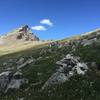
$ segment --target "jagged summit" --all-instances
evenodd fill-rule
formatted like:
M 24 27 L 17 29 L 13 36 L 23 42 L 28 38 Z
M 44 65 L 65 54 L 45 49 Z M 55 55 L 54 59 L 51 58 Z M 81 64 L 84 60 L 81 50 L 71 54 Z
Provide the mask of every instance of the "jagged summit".
M 24 25 L 20 27 L 16 29 L 15 29 L 12 31 L 8 33 L 4 36 L 3 37 L 3 38 L 11 40 L 18 40 L 31 41 L 39 41 L 39 38 L 35 35 L 34 35 L 32 31 L 29 27 L 28 25 Z

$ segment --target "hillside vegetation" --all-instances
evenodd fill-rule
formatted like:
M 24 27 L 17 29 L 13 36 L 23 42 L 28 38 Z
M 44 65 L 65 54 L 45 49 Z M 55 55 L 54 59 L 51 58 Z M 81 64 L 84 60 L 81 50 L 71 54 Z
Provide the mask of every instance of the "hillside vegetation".
M 17 62 L 22 58 L 24 58 L 26 62 L 27 61 L 32 58 L 33 60 L 34 58 L 33 62 L 29 63 L 28 63 L 21 69 L 21 73 L 22 73 L 24 78 L 28 79 L 28 83 L 21 86 L 20 89 L 16 90 L 11 89 L 7 92 L 6 93 L 0 92 L 0 100 L 100 100 L 100 70 L 99 72 L 100 66 L 100 43 L 98 42 L 99 40 L 87 45 L 88 44 L 80 44 L 80 42 L 79 41 L 87 39 L 89 41 L 88 39 L 90 39 L 90 36 L 85 36 L 83 37 L 81 39 L 81 37 L 77 40 L 75 39 L 70 41 L 68 45 L 61 46 L 55 45 L 54 46 L 44 45 L 38 46 L 37 48 L 33 48 L 33 47 L 29 49 L 20 51 L 19 49 L 19 52 L 13 52 L 9 54 L 3 55 L 0 56 L 0 72 L 2 72 L 6 70 L 8 68 L 13 68 L 14 73 L 15 72 L 18 70 L 16 61 Z M 56 62 L 60 60 L 66 56 L 68 54 L 73 54 L 73 56 L 81 57 L 80 58 L 81 62 L 85 62 L 87 65 L 89 69 L 86 73 L 85 75 L 80 75 L 76 74 L 67 81 L 61 84 L 55 85 L 50 86 L 43 90 L 41 90 L 42 87 L 49 78 L 56 72 L 58 67 L 56 64 Z M 58 41 L 60 45 L 61 44 L 62 44 L 63 39 L 62 41 Z M 95 37 L 91 38 L 94 39 L 94 38 Z M 66 42 L 66 40 L 63 41 Z

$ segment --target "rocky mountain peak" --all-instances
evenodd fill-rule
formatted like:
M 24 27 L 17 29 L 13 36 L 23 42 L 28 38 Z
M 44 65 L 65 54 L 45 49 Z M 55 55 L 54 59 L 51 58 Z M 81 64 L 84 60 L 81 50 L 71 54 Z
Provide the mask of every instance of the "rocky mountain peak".
M 32 31 L 29 27 L 28 25 L 24 25 L 20 27 L 16 29 L 15 29 L 12 31 L 8 33 L 4 36 L 4 38 L 12 40 L 18 40 L 31 41 L 39 41 L 39 38 L 35 35 L 34 35 Z

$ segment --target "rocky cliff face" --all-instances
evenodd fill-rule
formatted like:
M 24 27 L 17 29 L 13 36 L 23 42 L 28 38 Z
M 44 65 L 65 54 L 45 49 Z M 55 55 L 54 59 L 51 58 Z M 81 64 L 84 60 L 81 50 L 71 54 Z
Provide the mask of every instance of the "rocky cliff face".
M 14 30 L 8 33 L 4 36 L 2 37 L 5 39 L 13 40 L 17 40 L 30 41 L 39 41 L 39 38 L 35 35 L 34 35 L 28 25 L 23 25 L 25 26 L 21 26 L 21 27 Z

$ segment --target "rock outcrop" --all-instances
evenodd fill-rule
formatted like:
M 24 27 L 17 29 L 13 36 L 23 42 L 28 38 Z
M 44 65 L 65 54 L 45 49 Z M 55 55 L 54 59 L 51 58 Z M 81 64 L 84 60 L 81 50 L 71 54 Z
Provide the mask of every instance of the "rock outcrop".
M 18 64 L 17 69 L 20 69 L 24 67 L 28 64 L 35 62 L 35 59 L 31 58 L 30 57 L 27 61 L 21 64 L 20 63 L 20 62 L 19 61 L 19 65 Z M 22 59 L 18 60 L 21 61 L 20 60 Z
M 30 41 L 39 41 L 39 38 L 35 35 L 34 35 L 28 25 L 23 25 L 25 26 L 21 26 L 21 27 L 14 30 L 8 33 L 4 36 L 2 36 L 2 38 L 10 40 L 17 40 Z
M 23 77 L 22 73 L 21 72 L 17 72 L 15 73 L 12 71 L 4 71 L 6 72 L 2 72 L 0 75 L 0 92 L 6 93 L 7 92 L 9 91 L 7 90 L 14 89 L 19 89 L 22 84 L 28 83 L 28 80 L 24 78 Z
M 8 85 L 11 80 L 12 76 L 13 75 L 11 71 L 5 71 L 7 72 L 2 72 L 0 75 L 0 92 L 5 92 L 5 88 L 6 89 Z
M 75 57 L 70 54 L 67 54 L 65 58 L 61 59 L 61 60 L 56 62 L 56 63 L 58 67 L 58 68 L 57 72 L 54 73 L 43 86 L 42 89 L 43 90 L 47 87 L 57 84 L 61 84 L 65 82 L 70 79 L 70 77 L 74 76 L 75 74 L 79 74 L 83 75 L 87 72 L 88 68 L 88 66 L 84 63 L 80 62 L 80 58 L 79 57 Z
M 16 90 L 20 88 L 22 86 L 20 85 L 27 84 L 28 83 L 28 79 L 27 79 L 23 77 L 23 73 L 20 71 L 29 64 L 36 62 L 34 61 L 36 60 L 31 57 L 26 58 L 28 57 L 24 58 L 26 57 L 22 57 L 18 59 L 13 60 L 15 59 L 9 59 L 8 62 L 3 63 L 4 68 L 5 66 L 5 71 L 1 72 L 0 75 L 0 92 L 6 93 L 10 90 Z M 12 68 L 13 64 L 16 65 L 15 68 L 13 66 Z

